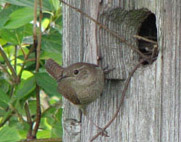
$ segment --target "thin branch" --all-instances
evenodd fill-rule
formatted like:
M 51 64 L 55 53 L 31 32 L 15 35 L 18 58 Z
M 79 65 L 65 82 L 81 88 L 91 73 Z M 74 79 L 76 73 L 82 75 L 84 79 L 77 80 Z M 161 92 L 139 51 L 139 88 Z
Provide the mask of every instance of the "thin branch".
M 27 55 L 25 55 L 25 58 L 23 64 L 21 65 L 21 69 L 18 75 L 19 78 L 21 78 L 22 73 L 24 69 L 24 67 L 30 55 L 34 49 L 34 46 L 32 46 L 29 51 Z
M 103 127 L 105 128 L 102 128 L 102 131 L 98 133 L 94 136 L 92 138 L 90 141 L 92 142 L 93 141 L 100 135 L 103 133 L 101 132 L 104 132 L 112 123 L 116 118 L 121 108 L 121 107 L 123 104 L 126 93 L 127 90 L 130 82 L 131 78 L 135 72 L 145 60 L 141 60 L 134 68 L 131 72 L 126 81 L 124 88 L 122 92 L 122 96 L 121 97 L 119 106 L 118 106 L 117 110 L 110 121 Z
M 14 83 L 11 87 L 10 94 L 9 92 L 10 96 L 11 97 L 12 97 L 14 93 L 15 89 L 15 85 Z
M 24 107 L 25 109 L 27 120 L 28 125 L 29 123 L 29 130 L 27 136 L 28 140 L 31 136 L 32 138 L 32 131 L 33 123 L 31 117 L 29 106 L 27 102 L 26 102 Z
M 150 58 L 145 55 L 135 47 L 132 45 L 125 39 L 121 37 L 119 36 L 121 35 L 119 35 L 115 32 L 111 30 L 107 27 L 96 20 L 87 14 L 83 12 L 79 9 L 69 4 L 62 0 L 59 1 L 66 5 L 78 12 L 82 14 L 86 17 L 92 21 L 101 28 L 102 28 L 117 38 L 123 43 L 124 43 L 128 46 L 133 50 L 138 53 L 141 57 L 145 59 Z
M 27 102 L 25 104 L 25 110 L 27 118 L 27 122 L 30 124 L 32 124 L 31 116 L 29 106 Z
M 34 46 L 37 47 L 35 54 L 37 55 L 35 55 L 36 61 L 36 69 L 35 69 L 37 73 L 39 70 L 39 58 L 40 54 L 41 42 L 41 27 L 42 11 L 42 0 L 39 0 L 39 6 L 40 12 L 39 10 L 40 15 L 40 19 L 39 23 L 40 27 L 40 32 L 38 42 L 38 47 L 36 46 L 37 44 L 36 28 L 35 26 L 34 28 Z M 36 83 L 36 108 L 37 106 L 36 111 L 36 123 L 33 131 L 32 134 L 33 137 L 36 138 L 36 135 L 40 124 L 41 118 L 41 113 L 40 98 L 40 88 Z M 35 4 L 34 8 L 35 6 L 34 12 L 35 16 L 33 16 L 37 18 L 37 13 L 36 15 L 37 11 L 36 13 L 37 9 L 37 5 L 38 1 L 36 0 L 35 1 L 34 5 Z M 34 19 L 34 24 L 36 21 L 36 19 Z
M 33 46 L 35 50 L 35 58 L 37 57 L 36 55 L 37 41 L 37 10 L 38 0 L 34 0 L 34 13 L 33 28 Z M 39 113 L 38 111 L 39 109 L 36 105 L 37 109 L 36 112 L 37 110 L 36 119 L 36 127 L 32 130 L 33 131 L 28 133 L 33 135 L 28 135 L 27 139 L 28 137 L 32 139 L 35 138 L 36 138 L 36 134 L 38 130 L 39 124 L 38 112 Z M 36 99 L 37 97 L 37 91 L 39 96 L 39 93 L 38 87 L 36 84 Z M 36 101 L 37 103 L 37 100 Z
M 5 66 L 0 63 L 0 70 L 4 70 L 2 71 L 5 72 L 11 79 L 11 76 L 9 72 L 8 71 Z
M 136 35 L 135 35 L 132 37 L 139 39 L 139 40 L 143 40 L 147 42 L 152 43 L 157 45 L 157 42 L 153 40 L 146 38 L 142 36 Z
M 0 129 L 3 125 L 4 127 L 4 125 L 8 120 L 9 122 L 9 120 L 12 116 L 14 112 L 12 110 L 7 117 L 5 117 L 7 118 L 3 120 L 0 124 Z
M 26 55 L 25 52 L 21 46 L 20 47 L 20 48 L 23 54 L 23 55 L 25 59 Z
M 18 83 L 18 78 L 15 71 L 13 67 L 10 63 L 8 58 L 5 53 L 1 45 L 0 46 L 0 53 L 3 58 L 5 61 L 5 62 L 10 70 L 12 74 L 14 83 Z
M 14 69 L 16 73 L 17 61 L 17 45 L 15 46 L 14 57 Z
M 36 123 L 34 129 L 32 133 L 32 136 L 36 138 L 36 135 L 40 124 L 41 118 L 41 114 L 40 99 L 40 93 L 39 95 L 40 91 L 40 88 L 37 84 L 36 86 L 36 122 L 35 120 Z
M 33 27 L 33 42 L 35 48 L 37 45 L 37 31 L 36 33 L 37 29 L 37 10 L 38 0 L 35 0 L 34 3 L 34 14 Z
M 33 28 L 33 40 L 34 44 L 33 45 L 30 49 L 27 55 L 25 55 L 25 57 L 24 61 L 22 65 L 22 67 L 18 76 L 20 77 L 18 78 L 20 78 L 24 69 L 24 67 L 28 58 L 29 58 L 29 56 L 33 50 L 37 47 L 37 36 L 36 32 L 37 22 L 37 0 L 35 0 L 34 3 L 34 13 Z M 22 52 L 24 52 L 23 49 L 22 50 L 21 48 Z
M 38 72 L 40 63 L 39 64 L 40 60 L 40 56 L 41 42 L 41 36 L 42 38 L 41 29 L 41 23 L 43 15 L 42 12 L 42 0 L 39 0 L 39 8 L 40 6 L 39 10 L 40 8 L 39 14 L 40 12 L 39 19 L 39 28 L 40 30 L 38 38 L 38 44 L 36 54 L 37 52 L 36 59 L 36 72 Z

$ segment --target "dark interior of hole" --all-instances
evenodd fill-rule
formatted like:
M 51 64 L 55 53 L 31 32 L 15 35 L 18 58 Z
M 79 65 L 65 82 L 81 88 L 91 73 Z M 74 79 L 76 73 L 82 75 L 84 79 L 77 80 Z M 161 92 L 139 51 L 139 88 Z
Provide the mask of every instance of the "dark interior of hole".
M 157 33 L 156 22 L 156 18 L 154 14 L 150 14 L 144 21 L 141 26 L 139 31 L 139 35 L 142 36 L 146 37 L 155 41 L 157 41 Z
M 156 18 L 154 14 L 150 14 L 144 21 L 141 26 L 139 31 L 138 34 L 139 35 L 146 38 L 157 42 L 157 33 L 156 22 Z M 153 51 L 154 45 L 153 43 L 147 42 L 143 40 L 138 40 L 138 47 L 141 52 L 146 55 L 151 55 Z M 145 64 L 147 64 L 146 62 Z

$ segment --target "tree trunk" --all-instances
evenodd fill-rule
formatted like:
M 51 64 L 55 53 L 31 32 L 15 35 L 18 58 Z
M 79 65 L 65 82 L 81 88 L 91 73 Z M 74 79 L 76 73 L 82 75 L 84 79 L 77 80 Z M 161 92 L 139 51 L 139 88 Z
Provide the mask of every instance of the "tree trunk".
M 94 141 L 99 142 L 181 142 L 181 112 L 180 108 L 181 104 L 180 90 L 181 86 L 181 50 L 180 46 L 181 42 L 181 0 L 172 0 L 168 1 L 164 0 L 141 0 L 137 1 L 133 0 L 130 1 L 126 0 L 66 0 L 66 2 L 86 13 L 103 24 L 111 30 L 116 32 L 134 46 L 139 48 L 140 44 L 139 40 L 135 39 L 132 35 L 140 34 L 144 35 L 150 32 L 150 35 L 157 39 L 159 53 L 157 59 L 151 64 L 142 65 L 135 73 L 131 80 L 121 109 L 116 119 L 107 130 L 109 137 L 100 136 Z M 102 96 L 88 106 L 87 110 L 87 114 L 90 119 L 100 127 L 104 127 L 114 114 L 120 102 L 121 95 L 126 79 L 133 68 L 140 61 L 140 56 L 126 44 L 105 30 L 99 27 L 92 21 L 82 14 L 63 4 L 63 62 L 64 66 L 77 62 L 86 62 L 98 64 L 97 57 L 101 56 L 100 66 L 104 67 L 108 65 L 109 69 L 115 67 L 115 70 L 108 75 L 104 90 Z M 63 142 L 88 142 L 98 131 L 97 129 L 88 118 L 80 114 L 77 108 L 64 99 L 64 106 L 63 119 L 64 131 Z M 157 30 L 155 35 L 154 26 L 147 23 L 145 27 L 144 23 L 147 19 L 150 22 L 156 22 L 155 26 Z M 153 20 L 155 16 L 156 21 Z

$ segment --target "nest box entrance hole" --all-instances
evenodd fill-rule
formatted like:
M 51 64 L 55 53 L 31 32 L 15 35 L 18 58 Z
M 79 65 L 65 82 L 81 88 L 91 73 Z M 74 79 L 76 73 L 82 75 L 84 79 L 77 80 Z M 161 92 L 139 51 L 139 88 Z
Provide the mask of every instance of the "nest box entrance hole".
M 152 12 L 147 9 L 129 10 L 131 11 L 124 10 L 120 8 L 117 8 L 107 11 L 100 16 L 100 22 L 111 30 L 118 34 L 124 41 L 121 41 L 117 38 L 106 31 L 102 27 L 98 31 L 98 38 L 99 36 L 98 44 L 100 54 L 104 57 L 101 61 L 102 68 L 109 64 L 109 68 L 116 68 L 105 77 L 109 79 L 114 79 L 125 80 L 127 71 L 132 69 L 132 65 L 138 61 L 133 61 L 134 59 L 139 60 L 141 59 L 141 56 L 132 50 L 127 43 L 129 43 L 140 51 L 148 57 L 152 57 L 152 61 L 144 61 L 143 65 L 149 64 L 156 60 L 158 53 L 157 38 L 156 17 Z M 133 36 L 137 36 L 136 38 Z
M 148 56 L 152 56 L 152 62 L 156 60 L 158 55 L 158 51 L 157 36 L 156 18 L 155 14 L 151 13 L 148 16 L 142 23 L 139 30 L 138 31 L 138 36 L 140 36 L 140 38 L 138 38 L 138 48 L 144 55 Z M 142 64 L 145 65 L 149 64 L 150 63 L 146 61 Z M 147 39 L 144 39 L 145 38 Z

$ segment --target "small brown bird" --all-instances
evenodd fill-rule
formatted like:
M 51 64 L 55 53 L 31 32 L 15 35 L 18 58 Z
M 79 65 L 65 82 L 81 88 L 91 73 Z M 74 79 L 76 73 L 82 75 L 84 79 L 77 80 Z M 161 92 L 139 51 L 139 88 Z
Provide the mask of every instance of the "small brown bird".
M 50 59 L 49 58 L 46 62 L 45 66 L 47 71 L 51 75 L 57 80 L 58 84 L 58 92 L 71 102 L 79 107 L 85 115 L 85 107 L 92 102 L 98 98 L 101 94 L 103 90 L 104 84 L 104 71 L 98 66 L 93 64 L 85 63 L 82 62 L 73 64 L 65 68 L 64 68 L 57 64 L 54 60 Z

